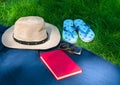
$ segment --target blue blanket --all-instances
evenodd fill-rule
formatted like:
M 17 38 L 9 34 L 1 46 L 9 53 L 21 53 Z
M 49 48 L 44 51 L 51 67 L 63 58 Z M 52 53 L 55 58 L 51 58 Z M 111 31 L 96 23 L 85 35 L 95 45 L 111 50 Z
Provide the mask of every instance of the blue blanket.
M 74 61 L 82 68 L 83 72 L 84 73 L 80 74 L 61 80 L 57 81 L 51 73 L 40 59 L 39 56 L 40 53 L 52 50 L 52 49 L 44 51 L 32 50 L 12 49 L 4 47 L 0 40 L 0 85 L 120 85 L 120 67 L 117 66 L 105 60 L 99 56 L 95 55 L 95 54 L 90 52 L 85 49 L 83 49 L 81 56 L 74 55 L 66 53 L 68 54 L 73 61 Z M 0 28 L 0 39 L 3 32 L 3 31 L 7 28 L 4 27 Z M 54 49 L 56 49 L 55 47 Z

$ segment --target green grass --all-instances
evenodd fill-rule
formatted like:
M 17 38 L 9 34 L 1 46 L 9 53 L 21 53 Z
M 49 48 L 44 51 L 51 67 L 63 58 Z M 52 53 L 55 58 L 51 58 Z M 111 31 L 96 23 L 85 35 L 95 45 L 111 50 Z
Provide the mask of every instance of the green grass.
M 0 3 L 0 24 L 2 24 L 6 26 L 10 26 L 14 24 L 15 21 L 19 18 L 23 16 L 32 16 L 30 15 L 36 16 L 40 16 L 44 18 L 46 22 L 48 22 L 55 25 L 59 28 L 60 32 L 62 32 L 62 24 L 65 19 L 69 18 L 74 19 L 79 18 L 83 19 L 86 23 L 90 25 L 96 36 L 95 37 L 94 41 L 87 43 L 82 42 L 79 38 L 78 42 L 76 44 L 91 51 L 109 61 L 115 64 L 120 66 L 120 0 L 1 0 Z

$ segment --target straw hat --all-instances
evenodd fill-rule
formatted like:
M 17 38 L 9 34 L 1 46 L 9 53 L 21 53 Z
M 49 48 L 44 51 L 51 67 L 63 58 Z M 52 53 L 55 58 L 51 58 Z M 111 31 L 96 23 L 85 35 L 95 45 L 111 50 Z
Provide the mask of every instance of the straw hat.
M 15 23 L 16 24 L 12 26 L 5 31 L 2 36 L 2 42 L 4 46 L 5 44 L 5 46 L 10 48 L 27 49 L 40 49 L 42 50 L 51 48 L 57 46 L 60 41 L 60 34 L 57 27 L 51 24 L 44 22 L 44 19 L 42 17 L 34 16 L 30 16 L 26 17 L 22 17 L 18 19 Z

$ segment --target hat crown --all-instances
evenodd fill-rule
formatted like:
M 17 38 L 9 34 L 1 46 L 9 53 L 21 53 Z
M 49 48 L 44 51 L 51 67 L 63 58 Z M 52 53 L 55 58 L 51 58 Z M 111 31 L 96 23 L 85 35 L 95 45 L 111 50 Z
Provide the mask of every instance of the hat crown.
M 40 41 L 44 40 L 47 36 L 46 30 L 45 27 L 45 23 L 43 18 L 35 16 L 27 16 L 29 17 L 24 17 L 20 18 L 15 22 L 14 31 L 14 37 L 19 40 L 26 41 Z

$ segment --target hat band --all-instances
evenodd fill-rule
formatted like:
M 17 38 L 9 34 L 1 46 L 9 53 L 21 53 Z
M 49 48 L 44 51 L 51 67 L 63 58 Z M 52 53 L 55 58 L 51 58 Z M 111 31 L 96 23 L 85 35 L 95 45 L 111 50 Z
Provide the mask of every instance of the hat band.
M 13 35 L 13 39 L 17 42 L 21 44 L 28 45 L 36 45 L 45 43 L 48 39 L 48 34 L 47 32 L 47 36 L 44 40 L 35 42 L 33 41 L 29 42 L 27 41 L 23 41 L 16 39 Z

